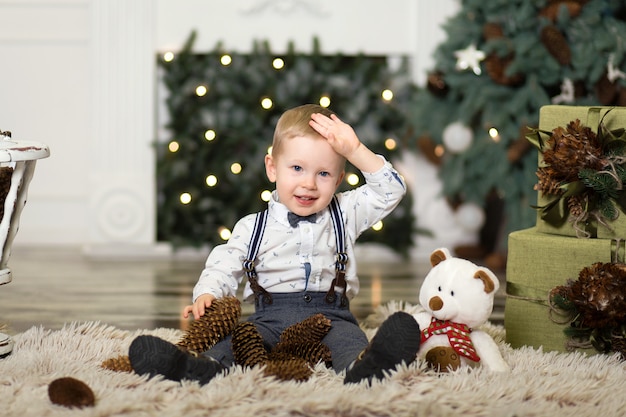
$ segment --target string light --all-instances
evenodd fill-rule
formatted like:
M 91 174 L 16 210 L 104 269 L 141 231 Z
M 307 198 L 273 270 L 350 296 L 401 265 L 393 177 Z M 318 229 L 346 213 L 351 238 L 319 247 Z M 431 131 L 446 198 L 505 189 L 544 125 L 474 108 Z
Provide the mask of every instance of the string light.
M 207 86 L 201 85 L 197 87 L 195 91 L 197 96 L 201 97 L 207 94 L 208 90 Z
M 378 231 L 382 230 L 383 226 L 383 222 L 381 221 L 379 221 L 373 225 L 372 228 L 374 231 Z
M 260 197 L 262 201 L 268 202 L 270 201 L 272 192 L 268 190 L 265 190 L 261 192 Z
M 178 142 L 176 141 L 171 141 L 168 145 L 168 150 L 173 153 L 177 152 L 179 150 L 180 146 Z
M 221 56 L 220 61 L 220 62 L 223 66 L 227 66 L 231 64 L 232 62 L 232 58 L 230 55 L 226 54 L 225 54 Z
M 283 59 L 279 58 L 275 58 L 272 63 L 274 69 L 279 70 L 283 68 L 285 64 Z
M 444 155 L 445 151 L 445 149 L 443 145 L 437 145 L 434 150 L 434 152 L 435 156 L 440 157 L 441 157 Z
M 261 105 L 264 109 L 268 110 L 272 108 L 273 104 L 273 101 L 269 98 L 266 97 L 261 100 Z
M 387 89 L 386 89 L 382 91 L 381 96 L 383 100 L 387 101 L 391 101 L 393 98 L 393 93 L 391 90 Z
M 189 204 L 192 200 L 192 197 L 190 193 L 186 192 L 185 192 L 181 194 L 179 198 L 181 203 L 185 205 Z
M 498 130 L 495 128 L 493 127 L 489 129 L 489 134 L 493 141 L 495 142 L 499 142 L 500 140 L 500 136 Z
M 230 239 L 231 235 L 231 231 L 227 228 L 222 226 L 218 230 L 218 232 L 222 240 L 226 241 Z
M 325 95 L 321 97 L 319 101 L 320 106 L 325 108 L 329 107 L 331 102 L 330 97 L 329 97 Z
M 163 60 L 166 62 L 172 62 L 175 56 L 173 52 L 169 51 L 167 52 L 165 52 L 163 56 Z
M 346 177 L 346 182 L 351 185 L 354 186 L 356 186 L 360 181 L 359 176 L 353 173 L 349 173 Z
M 232 173 L 236 175 L 241 173 L 242 169 L 242 167 L 240 163 L 235 162 L 235 163 L 232 164 L 230 168 Z
M 210 129 L 206 131 L 204 136 L 207 141 L 213 141 L 216 137 L 216 133 L 214 130 Z
M 217 184 L 218 180 L 216 176 L 212 174 L 211 174 L 207 176 L 205 180 L 206 184 L 210 187 L 214 187 Z
M 397 145 L 397 144 L 394 138 L 389 138 L 385 140 L 384 144 L 386 148 L 386 149 L 391 150 L 395 149 Z

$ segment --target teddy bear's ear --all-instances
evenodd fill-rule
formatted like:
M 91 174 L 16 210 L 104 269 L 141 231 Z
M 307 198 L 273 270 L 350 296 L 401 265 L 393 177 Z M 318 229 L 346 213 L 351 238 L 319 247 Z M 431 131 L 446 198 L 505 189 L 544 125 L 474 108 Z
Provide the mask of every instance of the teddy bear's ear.
M 489 294 L 495 290 L 498 283 L 494 282 L 494 276 L 487 271 L 483 269 L 478 269 L 474 275 L 474 278 L 479 279 L 483 281 L 484 288 L 486 293 Z
M 449 250 L 446 248 L 440 248 L 435 250 L 431 253 L 430 260 L 431 266 L 434 267 L 443 261 L 451 257 Z

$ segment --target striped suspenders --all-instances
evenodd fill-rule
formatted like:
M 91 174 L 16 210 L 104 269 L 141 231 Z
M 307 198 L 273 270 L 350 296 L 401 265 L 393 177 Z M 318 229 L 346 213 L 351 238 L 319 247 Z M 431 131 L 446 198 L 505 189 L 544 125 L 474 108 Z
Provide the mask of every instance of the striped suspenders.
M 337 296 L 334 287 L 338 287 L 342 289 L 341 302 L 341 306 L 347 306 L 348 302 L 346 291 L 347 285 L 345 278 L 346 269 L 346 265 L 348 261 L 348 256 L 345 249 L 345 234 L 343 218 L 336 196 L 334 196 L 330 204 L 329 208 L 334 227 L 337 252 L 335 265 L 336 275 L 332 282 L 329 290 L 326 295 L 326 302 L 331 304 L 335 302 Z M 248 251 L 247 257 L 243 262 L 243 267 L 257 302 L 260 296 L 265 304 L 272 304 L 272 299 L 271 294 L 264 289 L 258 282 L 258 277 L 255 268 L 255 261 L 258 254 L 264 232 L 268 214 L 267 210 L 257 214 L 253 231 Z

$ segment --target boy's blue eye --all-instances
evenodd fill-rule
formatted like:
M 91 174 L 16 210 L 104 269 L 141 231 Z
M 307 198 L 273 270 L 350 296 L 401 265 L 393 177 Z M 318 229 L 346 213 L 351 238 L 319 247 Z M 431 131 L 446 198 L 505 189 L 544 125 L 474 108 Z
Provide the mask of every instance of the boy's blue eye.
M 320 172 L 320 175 L 324 177 L 329 176 L 330 174 L 329 172 L 323 171 L 324 172 Z
M 294 165 L 293 168 L 295 171 L 301 171 L 302 169 L 302 167 L 297 165 Z

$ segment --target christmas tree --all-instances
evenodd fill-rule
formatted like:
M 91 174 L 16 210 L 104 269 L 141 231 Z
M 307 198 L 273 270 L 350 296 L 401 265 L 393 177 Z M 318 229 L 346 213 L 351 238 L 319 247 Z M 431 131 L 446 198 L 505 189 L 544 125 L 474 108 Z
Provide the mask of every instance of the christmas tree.
M 481 237 L 483 253 L 505 249 L 508 232 L 535 225 L 536 213 L 532 206 L 536 203 L 537 193 L 533 188 L 537 181 L 537 152 L 525 138 L 527 127 L 537 127 L 540 107 L 549 104 L 588 105 L 626 105 L 626 75 L 621 71 L 626 65 L 626 5 L 618 0 L 464 0 L 458 13 L 444 25 L 448 38 L 435 51 L 436 65 L 428 75 L 427 89 L 417 95 L 413 108 L 413 118 L 419 146 L 429 159 L 440 166 L 443 191 L 453 206 L 461 204 L 476 204 L 486 210 L 502 205 L 504 222 L 488 213 Z
M 171 242 L 175 247 L 219 244 L 227 240 L 231 229 L 240 217 L 266 209 L 269 194 L 273 187 L 266 178 L 263 160 L 272 140 L 274 127 L 279 117 L 286 109 L 306 103 L 317 103 L 328 106 L 355 129 L 360 138 L 370 149 L 390 159 L 409 146 L 409 118 L 406 113 L 416 89 L 410 78 L 406 61 L 392 69 L 384 57 L 323 55 L 319 44 L 313 39 L 313 53 L 297 53 L 290 44 L 287 53 L 279 55 L 272 53 L 267 42 L 255 42 L 251 53 L 228 52 L 219 44 L 209 53 L 193 53 L 194 33 L 183 48 L 178 54 L 168 53 L 158 58 L 161 78 L 167 93 L 166 100 L 168 137 L 157 142 L 157 222 L 158 240 Z M 379 242 L 406 256 L 411 246 L 415 232 L 411 198 L 409 194 L 395 211 L 373 230 L 366 231 L 359 241 Z M 364 178 L 353 166 L 346 166 L 346 181 L 339 189 L 343 190 L 363 184 Z

